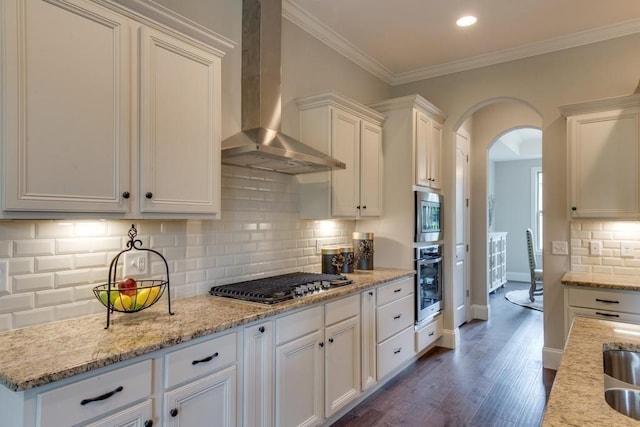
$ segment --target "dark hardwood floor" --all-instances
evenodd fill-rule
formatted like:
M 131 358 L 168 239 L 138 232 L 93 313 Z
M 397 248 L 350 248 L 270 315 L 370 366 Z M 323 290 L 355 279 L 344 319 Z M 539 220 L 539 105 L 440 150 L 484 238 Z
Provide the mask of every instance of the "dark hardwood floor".
M 554 370 L 542 369 L 543 331 L 542 312 L 510 304 L 503 295 L 510 290 L 527 288 L 526 284 L 510 282 L 490 296 L 491 317 L 489 321 L 471 321 L 460 328 L 460 347 L 454 350 L 439 348 L 434 349 L 407 368 L 391 381 L 332 425 L 333 427 L 416 426 L 469 426 L 475 427 L 498 426 L 539 426 L 555 374 Z

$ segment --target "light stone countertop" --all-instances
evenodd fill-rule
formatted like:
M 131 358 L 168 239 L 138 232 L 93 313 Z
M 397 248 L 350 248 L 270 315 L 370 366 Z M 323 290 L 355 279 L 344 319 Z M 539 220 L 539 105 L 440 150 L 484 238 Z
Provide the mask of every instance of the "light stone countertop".
M 563 356 L 553 384 L 543 421 L 543 427 L 590 426 L 598 427 L 615 426 L 639 426 L 640 422 L 618 412 L 609 406 L 604 397 L 603 344 L 609 348 L 640 349 L 640 325 L 635 325 L 580 317 L 576 317 L 572 325 Z
M 205 295 L 171 301 L 174 315 L 168 315 L 166 296 L 152 307 L 138 313 L 125 314 L 113 313 L 111 326 L 106 330 L 106 308 L 104 314 L 88 316 L 0 333 L 0 384 L 14 391 L 26 390 L 106 366 L 201 337 L 243 325 L 288 311 L 350 294 L 400 278 L 411 277 L 416 273 L 412 270 L 388 269 L 377 269 L 370 271 L 360 271 L 346 275 L 353 280 L 353 284 L 270 306 Z
M 588 273 L 568 272 L 563 275 L 561 282 L 562 284 L 576 286 L 610 289 L 623 290 L 640 291 L 640 277 L 631 275 L 620 275 L 598 274 Z

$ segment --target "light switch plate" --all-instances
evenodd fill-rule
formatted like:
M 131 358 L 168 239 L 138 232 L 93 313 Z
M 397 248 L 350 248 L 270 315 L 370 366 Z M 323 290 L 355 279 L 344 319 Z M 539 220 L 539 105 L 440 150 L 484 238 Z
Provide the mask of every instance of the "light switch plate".
M 149 268 L 148 263 L 149 261 L 148 252 L 132 250 L 132 251 L 123 253 L 123 277 L 127 277 L 130 276 L 136 279 L 149 274 Z
M 634 257 L 634 246 L 632 242 L 621 242 L 620 251 L 621 249 L 621 256 L 624 257 Z
M 316 242 L 316 254 L 320 254 L 322 249 L 322 244 L 321 239 L 317 239 Z
M 568 255 L 568 242 L 566 241 L 554 241 L 553 240 L 551 250 L 552 248 L 552 254 L 555 255 Z
M 600 241 L 590 241 L 589 244 L 589 249 L 590 255 L 601 255 L 602 251 L 602 242 Z

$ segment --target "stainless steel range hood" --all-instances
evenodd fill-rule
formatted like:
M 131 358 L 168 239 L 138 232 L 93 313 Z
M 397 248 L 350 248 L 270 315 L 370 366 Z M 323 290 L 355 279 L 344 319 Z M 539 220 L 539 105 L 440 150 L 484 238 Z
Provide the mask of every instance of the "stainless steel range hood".
M 282 9 L 281 0 L 243 0 L 242 33 L 242 68 L 241 93 L 242 131 L 230 137 L 222 142 L 222 163 L 275 171 L 290 174 L 299 174 L 347 168 L 345 164 L 295 139 L 280 132 L 281 110 L 281 31 Z

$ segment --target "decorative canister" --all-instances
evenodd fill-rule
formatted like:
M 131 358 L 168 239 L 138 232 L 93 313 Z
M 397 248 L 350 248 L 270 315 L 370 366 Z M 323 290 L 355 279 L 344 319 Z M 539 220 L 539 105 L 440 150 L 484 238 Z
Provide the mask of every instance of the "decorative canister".
M 343 247 L 330 247 L 328 248 L 322 248 L 321 252 L 322 256 L 322 273 L 327 274 L 341 274 L 344 264 Z
M 373 258 L 374 254 L 374 237 L 373 233 L 357 232 L 353 232 L 352 237 L 355 257 L 354 268 L 358 270 L 373 270 L 374 268 Z
M 344 259 L 344 263 L 342 269 L 342 273 L 352 273 L 354 270 L 354 259 L 355 261 L 354 253 L 354 249 L 352 245 L 348 245 L 342 247 L 341 251 Z

